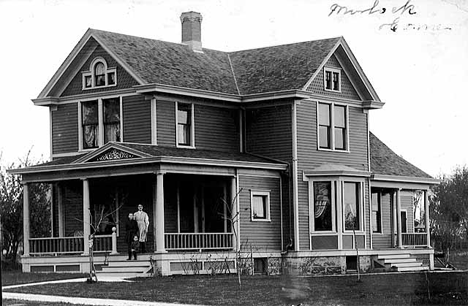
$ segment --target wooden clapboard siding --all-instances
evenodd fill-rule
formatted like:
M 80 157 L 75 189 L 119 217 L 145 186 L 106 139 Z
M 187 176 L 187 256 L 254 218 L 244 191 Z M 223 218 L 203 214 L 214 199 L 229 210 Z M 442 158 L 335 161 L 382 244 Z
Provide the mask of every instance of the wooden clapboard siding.
M 122 67 L 99 45 L 95 50 L 82 66 L 76 73 L 72 80 L 68 85 L 63 92 L 61 96 L 70 96 L 87 93 L 102 92 L 107 92 L 115 90 L 124 89 L 129 88 L 135 85 L 138 85 L 138 82 L 130 76 L 123 67 Z M 117 86 L 95 88 L 97 89 L 90 89 L 82 90 L 82 72 L 88 72 L 90 67 L 91 62 L 97 57 L 101 57 L 105 59 L 107 63 L 108 68 L 116 68 L 117 74 Z M 75 60 L 75 61 L 84 56 L 83 49 Z
M 407 224 L 406 222 L 407 228 L 407 232 L 410 233 L 414 233 L 414 224 L 413 203 L 413 193 L 408 191 L 404 191 L 406 192 L 401 192 L 401 208 L 402 210 L 406 210 L 407 214 Z
M 239 152 L 239 143 L 238 110 L 234 109 L 222 108 L 198 104 L 194 104 L 195 138 L 195 147 L 201 149 L 209 149 L 227 151 Z
M 324 88 L 324 71 L 325 70 L 321 69 L 311 84 L 306 90 L 309 91 L 327 96 L 336 97 L 342 97 L 355 100 L 361 100 L 356 90 L 353 86 L 345 72 L 342 68 L 337 59 L 335 55 L 332 55 L 325 65 L 326 68 L 334 68 L 341 69 L 341 92 L 326 91 Z
M 284 241 L 283 247 L 286 247 L 294 237 L 293 228 L 293 209 L 291 200 L 290 195 L 291 182 L 287 176 L 283 176 L 282 183 L 282 204 L 283 226 L 283 243 Z
M 360 170 L 368 171 L 368 144 L 367 137 L 368 133 L 367 114 L 363 113 L 362 109 L 350 106 L 348 114 L 349 152 L 343 152 L 318 150 L 317 141 L 317 103 L 314 101 L 302 101 L 297 107 L 297 136 L 298 158 L 298 196 L 299 228 L 300 249 L 310 249 L 309 236 L 309 218 L 308 183 L 302 181 L 302 175 L 303 171 L 311 171 L 322 164 L 327 163 L 338 164 L 348 166 Z M 368 193 L 366 191 L 364 201 L 364 205 L 368 211 L 369 208 Z M 365 214 L 368 221 L 368 212 Z M 366 190 L 368 187 L 368 183 L 366 183 Z M 367 239 L 369 242 L 370 235 Z M 366 227 L 368 230 L 368 223 Z
M 57 110 L 51 112 L 52 120 L 52 153 L 55 154 L 73 152 L 78 151 L 78 103 L 72 103 L 70 104 L 62 104 L 57 106 Z
M 381 197 L 381 206 L 382 228 L 382 233 L 373 233 L 372 239 L 373 249 L 383 249 L 391 247 L 391 237 L 392 233 L 391 222 L 392 211 L 391 204 L 391 194 L 387 193 L 383 193 Z
M 276 251 L 281 250 L 280 207 L 279 192 L 280 186 L 280 182 L 279 178 L 251 176 L 241 175 L 239 178 L 239 184 L 242 189 L 240 196 L 240 212 L 241 216 L 240 231 L 240 239 L 242 243 L 247 243 L 246 248 L 251 246 L 253 250 Z M 271 222 L 263 221 L 251 221 L 251 203 L 250 198 L 251 194 L 251 190 L 258 191 L 270 191 L 270 216 Z
M 68 181 L 62 185 L 62 192 L 64 219 L 65 236 L 73 236 L 75 232 L 83 232 L 83 224 L 82 220 L 83 216 L 83 183 L 80 181 Z
M 370 209 L 369 188 L 369 179 L 366 179 L 363 184 L 364 190 L 363 206 L 364 220 L 364 227 L 366 239 L 366 248 L 371 248 L 371 238 L 372 230 L 370 226 L 371 211 Z
M 158 145 L 169 146 L 175 147 L 176 136 L 175 115 L 175 103 L 172 101 L 157 100 L 157 135 L 157 139 Z
M 139 95 L 123 97 L 122 105 L 123 111 L 123 139 L 125 142 L 142 143 L 151 144 L 151 104 L 149 100 L 145 100 L 143 96 Z
M 283 161 L 288 162 L 292 161 L 292 133 L 291 110 L 291 105 L 287 104 L 246 110 L 246 148 L 249 153 L 253 153 Z

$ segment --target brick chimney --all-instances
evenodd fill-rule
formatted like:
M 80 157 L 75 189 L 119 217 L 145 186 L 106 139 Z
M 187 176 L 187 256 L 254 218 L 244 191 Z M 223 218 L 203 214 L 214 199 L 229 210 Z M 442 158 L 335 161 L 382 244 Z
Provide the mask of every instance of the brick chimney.
M 180 17 L 182 25 L 182 43 L 188 45 L 193 51 L 202 52 L 201 33 L 201 25 L 202 17 L 200 13 L 191 11 L 182 13 Z

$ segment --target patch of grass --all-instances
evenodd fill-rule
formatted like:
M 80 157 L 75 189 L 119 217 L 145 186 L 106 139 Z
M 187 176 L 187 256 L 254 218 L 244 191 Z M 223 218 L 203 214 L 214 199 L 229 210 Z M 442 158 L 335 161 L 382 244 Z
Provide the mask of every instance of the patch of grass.
M 70 273 L 24 273 L 20 271 L 2 271 L 2 286 L 5 286 L 21 284 L 41 282 L 58 280 L 76 278 L 81 278 L 88 276 L 84 274 Z
M 152 278 L 139 278 L 131 283 L 111 283 L 99 282 L 95 284 L 77 283 L 60 284 L 60 291 L 56 284 L 26 287 L 8 290 L 7 291 L 40 294 L 53 294 L 62 293 L 68 296 L 121 299 L 134 299 L 148 301 L 154 301 L 211 305 L 287 305 L 303 303 L 303 305 L 328 305 L 332 304 L 349 305 L 416 305 L 439 304 L 468 305 L 468 272 L 451 272 L 449 273 L 413 273 L 366 275 L 362 275 L 362 281 L 357 283 L 356 276 L 302 277 L 288 275 L 282 276 L 261 276 L 243 277 L 242 289 L 238 290 L 237 279 L 234 275 L 162 277 Z
M 73 304 L 67 303 L 61 303 L 45 302 L 31 301 L 17 300 L 13 300 L 7 299 L 9 300 L 3 300 L 2 303 L 3 306 L 70 306 Z M 81 305 L 75 304 L 72 305 L 75 306 L 79 306 Z

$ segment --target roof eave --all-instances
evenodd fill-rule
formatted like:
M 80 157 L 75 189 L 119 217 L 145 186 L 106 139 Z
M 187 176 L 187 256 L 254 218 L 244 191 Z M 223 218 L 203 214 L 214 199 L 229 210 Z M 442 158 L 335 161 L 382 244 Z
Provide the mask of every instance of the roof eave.
M 385 102 L 377 101 L 363 101 L 363 108 L 366 109 L 381 109 L 385 104 Z
M 43 98 L 31 99 L 35 106 L 55 106 L 59 104 L 59 100 L 61 100 L 57 97 L 47 97 Z
M 432 185 L 436 185 L 440 184 L 440 180 L 432 178 L 420 177 L 400 176 L 392 175 L 376 174 L 372 174 L 371 179 L 371 180 L 376 181 L 398 182 L 408 183 L 425 184 Z

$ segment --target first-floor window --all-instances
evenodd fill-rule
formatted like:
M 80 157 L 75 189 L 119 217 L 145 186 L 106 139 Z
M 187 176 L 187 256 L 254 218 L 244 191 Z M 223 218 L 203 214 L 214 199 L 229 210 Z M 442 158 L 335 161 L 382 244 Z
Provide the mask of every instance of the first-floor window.
M 314 182 L 314 231 L 332 231 L 333 229 L 332 202 L 332 182 Z
M 251 196 L 251 217 L 253 221 L 258 220 L 256 221 L 263 220 L 270 220 L 270 205 L 269 192 L 258 192 L 252 191 Z
M 372 192 L 371 200 L 372 212 L 372 229 L 374 233 L 381 233 L 382 231 L 381 216 L 381 208 L 380 193 L 376 192 Z
M 360 183 L 354 182 L 344 182 L 344 212 L 345 230 L 360 230 L 360 214 L 361 216 L 360 207 Z

